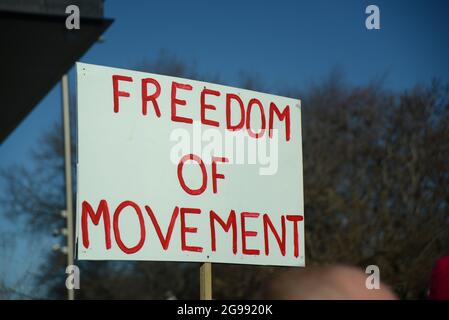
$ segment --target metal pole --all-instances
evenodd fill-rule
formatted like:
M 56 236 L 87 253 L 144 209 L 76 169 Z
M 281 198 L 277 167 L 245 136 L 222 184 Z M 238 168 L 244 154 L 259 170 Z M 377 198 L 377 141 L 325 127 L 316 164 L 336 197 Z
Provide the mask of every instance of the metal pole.
M 62 104 L 64 139 L 64 151 L 65 173 L 66 195 L 66 203 L 67 235 L 67 266 L 73 265 L 74 244 L 73 231 L 73 213 L 72 186 L 71 163 L 71 143 L 70 124 L 69 93 L 68 76 L 66 73 L 62 78 L 61 82 L 62 98 Z M 68 289 L 68 300 L 74 300 L 74 289 Z
M 210 262 L 206 262 L 201 264 L 200 271 L 200 299 L 203 300 L 212 300 L 212 266 Z

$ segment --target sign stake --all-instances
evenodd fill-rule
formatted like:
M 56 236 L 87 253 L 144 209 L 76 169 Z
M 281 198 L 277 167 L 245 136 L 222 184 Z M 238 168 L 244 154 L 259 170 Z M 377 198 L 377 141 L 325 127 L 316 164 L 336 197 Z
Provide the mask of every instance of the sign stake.
M 212 266 L 210 262 L 205 262 L 201 264 L 200 271 L 200 299 L 203 300 L 212 300 Z

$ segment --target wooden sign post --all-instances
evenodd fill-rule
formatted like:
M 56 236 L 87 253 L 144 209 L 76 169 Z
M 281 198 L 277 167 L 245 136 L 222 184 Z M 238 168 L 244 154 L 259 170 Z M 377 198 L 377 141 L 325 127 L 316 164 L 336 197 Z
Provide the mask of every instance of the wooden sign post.
M 201 264 L 200 271 L 200 299 L 203 300 L 212 300 L 212 266 L 210 262 L 206 262 Z

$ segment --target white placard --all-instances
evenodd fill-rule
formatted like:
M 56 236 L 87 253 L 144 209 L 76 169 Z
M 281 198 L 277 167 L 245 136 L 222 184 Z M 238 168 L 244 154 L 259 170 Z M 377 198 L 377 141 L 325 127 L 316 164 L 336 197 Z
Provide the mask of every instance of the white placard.
M 80 260 L 138 260 L 185 261 L 297 266 L 305 266 L 301 120 L 300 100 L 192 80 L 81 63 L 77 63 L 78 140 L 77 187 L 77 253 Z

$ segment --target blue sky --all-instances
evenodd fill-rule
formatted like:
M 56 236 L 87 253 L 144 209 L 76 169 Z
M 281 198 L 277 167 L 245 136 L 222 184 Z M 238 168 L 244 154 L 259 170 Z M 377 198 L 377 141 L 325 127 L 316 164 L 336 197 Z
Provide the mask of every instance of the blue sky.
M 311 82 L 318 82 L 336 67 L 343 71 L 349 84 L 358 85 L 369 83 L 373 79 L 386 76 L 384 86 L 393 90 L 402 90 L 438 77 L 449 83 L 449 1 L 401 1 L 397 0 L 381 1 L 330 0 L 284 1 L 203 1 L 105 1 L 105 16 L 116 19 L 104 36 L 105 42 L 94 45 L 82 58 L 83 62 L 126 68 L 132 68 L 146 59 L 154 58 L 162 48 L 189 63 L 194 63 L 201 74 L 219 74 L 223 83 L 237 86 L 241 71 L 257 75 L 267 87 L 278 88 L 286 86 L 305 90 Z M 0 147 L 0 169 L 15 163 L 31 166 L 30 150 L 37 147 L 41 133 L 60 118 L 60 88 L 57 84 Z M 376 4 L 380 9 L 381 29 L 368 31 L 365 27 L 365 7 L 370 4 Z M 70 73 L 71 89 L 74 90 L 74 69 Z M 0 218 L 0 225 L 7 226 L 5 220 Z

